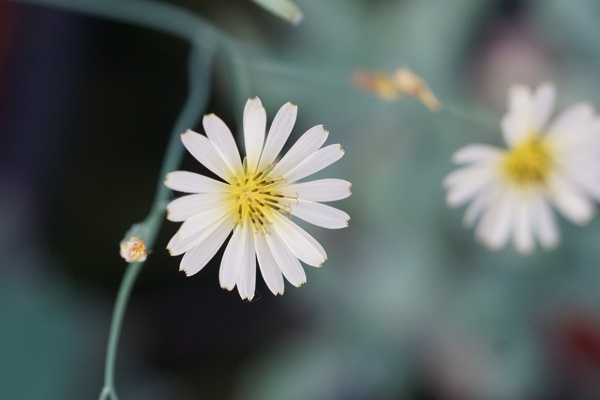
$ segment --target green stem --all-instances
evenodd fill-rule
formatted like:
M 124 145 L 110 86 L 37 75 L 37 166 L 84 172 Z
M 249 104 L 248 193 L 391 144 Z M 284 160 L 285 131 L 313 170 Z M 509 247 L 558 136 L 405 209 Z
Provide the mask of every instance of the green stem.
M 196 125 L 207 106 L 210 89 L 210 72 L 218 47 L 222 51 L 232 70 L 233 79 L 241 90 L 239 94 L 248 90 L 248 78 L 244 60 L 235 42 L 219 31 L 202 18 L 176 6 L 149 0 L 13 0 L 27 3 L 57 7 L 68 11 L 79 12 L 89 16 L 105 17 L 111 20 L 129 23 L 174 35 L 189 42 L 191 46 L 188 62 L 188 96 L 172 130 L 165 154 L 157 183 L 156 194 L 149 214 L 141 225 L 143 236 L 147 249 L 152 249 L 162 223 L 171 192 L 163 183 L 165 175 L 180 165 L 184 152 L 180 139 L 180 134 Z M 107 347 L 104 377 L 104 385 L 100 394 L 100 400 L 118 400 L 114 381 L 117 351 L 125 312 L 133 287 L 145 262 L 129 264 L 121 282 L 113 312 Z
M 491 114 L 481 110 L 455 104 L 448 102 L 444 102 L 442 110 L 453 116 L 461 119 L 484 127 L 493 130 L 497 130 L 499 125 L 498 119 L 493 117 Z
M 184 106 L 173 128 L 162 165 L 153 206 L 148 216 L 143 223 L 147 235 L 143 238 L 148 249 L 152 249 L 164 218 L 166 207 L 172 193 L 163 184 L 163 180 L 166 173 L 176 169 L 181 162 L 184 151 L 179 135 L 188 127 L 192 127 L 197 124 L 202 111 L 206 108 L 210 91 L 209 78 L 212 61 L 212 54 L 201 56 L 196 48 L 192 47 L 189 59 L 189 93 Z M 133 286 L 144 264 L 143 262 L 129 264 L 120 286 L 113 313 L 107 348 L 104 382 L 104 386 L 100 396 L 100 400 L 107 399 L 118 400 L 114 383 L 116 357 L 121 329 L 125 311 Z
M 189 76 L 188 91 L 188 96 L 184 105 L 175 123 L 171 133 L 161 168 L 157 185 L 153 208 L 159 207 L 164 210 L 171 197 L 171 191 L 163 184 L 166 174 L 178 168 L 181 163 L 184 152 L 184 148 L 181 142 L 180 135 L 185 132 L 188 128 L 192 128 L 198 123 L 203 112 L 207 107 L 211 85 L 210 73 L 217 43 L 213 42 L 208 55 L 205 51 L 201 53 L 197 47 L 191 47 L 188 63 L 188 72 Z
M 99 399 L 110 398 L 116 400 L 118 399 L 114 383 L 114 372 L 116 361 L 116 355 L 124 314 L 132 288 L 141 269 L 144 263 L 142 262 L 136 262 L 128 265 L 120 286 L 113 312 L 106 355 L 105 368 L 105 377 L 104 386 Z
M 111 20 L 124 22 L 139 26 L 145 27 L 171 34 L 201 47 L 211 48 L 210 46 L 220 34 L 208 21 L 181 8 L 167 3 L 148 0 L 12 0 L 19 2 L 50 6 L 81 13 L 90 16 L 104 17 Z
M 165 174 L 180 166 L 184 151 L 179 135 L 188 128 L 194 127 L 198 122 L 202 113 L 206 108 L 210 91 L 210 73 L 218 42 L 226 39 L 206 21 L 175 6 L 151 1 L 123 0 L 19 0 L 28 3 L 53 6 L 94 16 L 98 16 L 151 28 L 178 36 L 189 41 L 192 45 L 189 56 L 188 72 L 189 76 L 188 93 L 185 103 L 173 127 L 162 164 L 153 205 L 149 214 L 142 224 L 145 234 L 143 238 L 148 249 L 152 248 L 164 219 L 165 209 L 172 193 L 163 184 Z M 117 352 L 125 311 L 134 285 L 145 262 L 129 263 L 121 282 L 113 312 L 107 347 L 104 377 L 104 385 L 99 398 L 104 399 L 118 400 L 114 381 Z

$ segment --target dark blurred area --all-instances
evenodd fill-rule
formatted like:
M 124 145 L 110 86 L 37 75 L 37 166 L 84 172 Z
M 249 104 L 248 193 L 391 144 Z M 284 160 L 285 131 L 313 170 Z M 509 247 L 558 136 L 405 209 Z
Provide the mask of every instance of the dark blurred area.
M 1 357 L 2 398 L 93 398 L 98 395 L 102 382 L 103 354 L 107 338 L 111 309 L 125 265 L 118 252 L 119 242 L 132 223 L 143 220 L 151 205 L 166 142 L 186 94 L 188 43 L 159 32 L 46 7 L 0 1 L 0 217 L 4 244 L 1 248 L 2 285 L 20 292 L 19 296 L 32 296 L 38 313 L 57 315 L 79 321 L 70 335 L 77 337 L 75 349 L 69 340 L 39 345 L 60 354 L 77 353 L 75 361 L 59 355 L 54 359 L 44 357 L 45 348 L 27 358 L 22 355 L 24 343 L 9 337 L 2 341 L 2 353 L 9 352 L 13 357 Z M 177 272 L 179 259 L 169 257 L 164 247 L 177 226 L 166 221 L 158 243 L 136 285 L 126 317 L 119 357 L 117 378 L 122 398 L 178 398 L 198 398 L 190 393 L 202 393 L 202 398 L 228 398 L 236 375 L 246 359 L 255 353 L 273 335 L 289 329 L 296 323 L 262 282 L 258 283 L 259 305 L 242 303 L 236 294 L 221 290 L 218 284 L 218 258 L 194 279 Z M 28 311 L 2 291 L 7 298 L 2 305 L 2 337 L 9 336 L 8 329 L 27 331 L 24 342 L 44 340 L 48 326 L 37 326 L 36 320 L 19 322 L 10 318 L 24 318 Z M 50 369 L 64 380 L 56 388 L 43 386 L 46 381 L 39 376 Z M 35 262 L 14 265 L 11 260 L 42 252 Z M 39 377 L 29 386 L 14 385 L 14 379 L 25 381 L 31 375 Z M 44 290 L 61 299 L 56 304 L 44 298 Z M 199 167 L 191 160 L 185 160 L 191 170 Z M 30 323 L 34 325 L 36 333 L 28 330 Z

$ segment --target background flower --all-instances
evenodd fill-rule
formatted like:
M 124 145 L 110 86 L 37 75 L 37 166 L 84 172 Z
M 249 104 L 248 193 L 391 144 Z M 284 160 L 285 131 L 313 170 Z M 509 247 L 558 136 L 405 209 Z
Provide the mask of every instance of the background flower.
M 475 144 L 464 147 L 454 154 L 454 162 L 465 165 L 447 176 L 444 183 L 448 190 L 447 200 L 450 206 L 459 206 L 470 203 L 465 215 L 464 223 L 469 226 L 477 222 L 476 237 L 492 250 L 504 246 L 512 235 L 516 248 L 523 253 L 530 253 L 534 248 L 536 238 L 545 248 L 554 248 L 559 242 L 559 233 L 551 206 L 557 208 L 565 217 L 578 224 L 584 224 L 592 218 L 595 208 L 592 202 L 600 200 L 600 121 L 590 104 L 580 103 L 570 107 L 550 122 L 556 96 L 554 85 L 544 83 L 533 92 L 521 85 L 511 86 L 508 98 L 508 113 L 502 118 L 502 133 L 509 148 L 505 149 L 487 145 Z

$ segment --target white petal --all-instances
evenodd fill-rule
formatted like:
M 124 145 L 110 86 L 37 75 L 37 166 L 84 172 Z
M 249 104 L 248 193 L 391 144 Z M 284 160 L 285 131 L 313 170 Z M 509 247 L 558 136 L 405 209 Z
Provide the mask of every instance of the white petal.
M 238 225 L 234 232 L 224 252 L 219 271 L 219 278 L 221 287 L 228 290 L 232 290 L 235 286 L 240 272 L 241 267 L 244 263 L 242 259 L 245 253 L 244 249 L 246 245 L 245 243 L 247 236 L 245 231 L 247 231 L 249 227 Z
M 272 255 L 282 273 L 291 284 L 297 287 L 300 286 L 306 282 L 306 276 L 305 272 L 297 258 L 292 253 L 277 233 L 274 232 L 270 235 L 266 235 L 266 240 Z
M 507 108 L 509 112 L 522 112 L 527 111 L 528 113 L 531 105 L 531 90 L 527 86 L 519 84 L 514 84 L 509 88 L 508 101 Z
M 569 177 L 568 179 L 584 193 L 595 200 L 600 202 L 600 175 L 598 170 L 594 171 L 594 164 L 585 160 L 583 165 L 574 165 L 565 172 L 565 175 Z
M 244 112 L 243 124 L 244 128 L 244 134 L 247 163 L 249 173 L 253 174 L 256 170 L 260 157 L 264 143 L 266 126 L 266 112 L 258 98 L 248 100 Z
M 318 150 L 325 142 L 328 136 L 328 131 L 325 130 L 322 125 L 318 125 L 305 132 L 285 155 L 275 166 L 272 172 L 273 176 L 283 176 L 294 168 L 309 156 Z
M 243 121 L 247 121 L 245 120 L 247 119 L 249 114 L 249 110 L 253 108 L 254 107 L 262 107 L 262 105 L 261 100 L 257 97 L 256 97 L 248 99 L 245 105 L 245 107 L 243 113 Z
M 452 207 L 460 206 L 464 204 L 474 196 L 487 188 L 490 184 L 493 178 L 492 172 L 490 168 L 472 167 L 467 167 L 454 171 L 448 175 L 444 181 L 445 186 L 449 186 L 448 193 L 446 197 L 447 204 Z
M 588 125 L 593 125 L 595 121 L 594 114 L 594 107 L 587 103 L 579 103 L 570 107 L 558 115 L 548 130 L 548 136 L 555 137 L 560 136 L 564 136 L 568 137 L 578 133 L 580 131 L 587 131 Z
M 258 171 L 261 171 L 269 165 L 273 163 L 275 159 L 280 152 L 289 137 L 295 123 L 297 114 L 297 106 L 294 105 L 288 102 L 282 106 L 276 115 L 272 123 L 267 136 L 265 145 L 262 153 L 260 162 L 258 167 Z
M 216 195 L 204 193 L 197 194 L 185 195 L 170 202 L 167 206 L 167 219 L 174 222 L 181 222 L 206 209 L 214 206 L 215 204 L 222 203 L 222 196 L 218 194 Z
M 231 224 L 224 219 L 211 234 L 206 236 L 205 240 L 201 241 L 198 245 L 186 252 L 183 257 L 180 264 L 180 269 L 186 273 L 186 276 L 190 276 L 197 273 L 211 260 L 222 245 L 231 231 Z
M 272 227 L 276 234 L 280 237 L 291 252 L 298 258 L 305 263 L 309 265 L 319 267 L 327 258 L 325 251 L 319 243 L 301 228 L 277 212 L 271 216 L 273 224 Z
M 539 131 L 543 129 L 547 122 L 553 110 L 556 97 L 556 90 L 554 85 L 550 83 L 544 83 L 539 86 L 533 96 L 532 103 L 533 101 L 533 128 Z
M 477 170 L 481 169 L 471 166 L 466 166 L 457 169 L 453 171 L 446 176 L 442 182 L 443 186 L 450 189 L 457 185 L 461 185 L 471 180 L 473 176 L 478 174 Z
M 528 254 L 532 252 L 535 244 L 534 241 L 532 221 L 532 208 L 531 197 L 526 198 L 522 198 L 515 202 L 514 219 L 513 227 L 514 229 L 514 244 L 518 251 L 523 254 Z
M 202 175 L 186 171 L 175 171 L 167 174 L 164 184 L 170 189 L 187 193 L 199 193 L 222 192 L 227 191 L 229 187 L 224 183 L 207 177 Z
M 478 194 L 469 206 L 468 206 L 463 219 L 463 224 L 468 227 L 471 227 L 475 222 L 484 209 L 488 208 L 495 198 L 494 193 L 490 190 L 486 190 L 488 191 L 483 191 Z
M 226 181 L 228 181 L 231 174 L 226 164 L 221 156 L 210 140 L 206 137 L 191 130 L 188 130 L 187 132 L 181 135 L 181 140 L 188 151 L 202 164 L 208 169 Z
M 476 229 L 476 238 L 492 250 L 496 250 L 504 246 L 509 237 L 510 229 L 514 219 L 514 199 L 509 193 L 505 192 L 502 197 L 497 198 L 495 203 L 484 213 Z
M 487 145 L 477 144 L 473 144 L 464 147 L 455 152 L 452 158 L 453 162 L 458 164 L 469 163 L 489 162 L 492 159 L 501 155 L 503 151 L 496 147 Z
M 534 213 L 533 217 L 538 236 L 541 244 L 544 248 L 549 249 L 556 247 L 560 240 L 560 235 L 557 226 L 555 216 L 546 200 L 541 195 L 537 195 L 533 209 Z
M 205 229 L 216 221 L 222 219 L 224 216 L 232 213 L 230 206 L 221 202 L 217 202 L 187 219 L 183 223 L 176 234 L 181 240 L 185 240 Z
M 241 259 L 242 262 L 239 268 L 240 268 L 236 284 L 240 295 L 243 300 L 252 300 L 255 292 L 256 274 L 256 260 L 255 253 L 254 234 L 252 228 L 248 228 L 243 230 L 246 236 L 244 250 Z
M 532 111 L 532 105 L 531 92 L 527 87 L 520 85 L 514 85 L 509 89 L 508 104 L 508 112 L 503 118 L 501 123 L 504 137 L 507 144 L 512 146 L 524 139 L 526 135 L 531 134 L 533 130 Z
M 336 208 L 326 205 L 310 201 L 301 200 L 296 204 L 292 204 L 292 214 L 314 225 L 330 229 L 338 229 L 347 227 L 350 216 L 346 213 Z
M 344 154 L 344 152 L 339 144 L 333 144 L 320 149 L 313 153 L 309 156 L 295 168 L 288 173 L 283 175 L 284 179 L 291 183 L 313 174 L 325 168 L 340 159 Z
M 207 237 L 211 235 L 223 224 L 229 226 L 230 231 L 233 227 L 233 221 L 230 215 L 226 215 L 214 222 L 202 230 L 187 238 L 182 238 L 176 233 L 169 242 L 167 248 L 172 256 L 176 256 L 188 251 L 202 242 L 207 239 Z
M 579 224 L 585 224 L 593 217 L 595 209 L 592 203 L 578 193 L 562 178 L 556 176 L 552 178 L 551 187 L 551 199 L 558 210 L 567 218 L 573 222 Z
M 284 283 L 282 274 L 272 254 L 266 239 L 264 235 L 259 234 L 255 236 L 256 254 L 263 279 L 273 294 L 283 294 L 284 290 Z
M 220 118 L 213 114 L 203 116 L 203 127 L 209 139 L 220 154 L 224 161 L 227 165 L 232 174 L 237 174 L 242 170 L 242 166 L 239 152 L 232 134 L 228 127 Z
M 306 200 L 323 202 L 340 200 L 350 196 L 351 183 L 347 181 L 339 179 L 322 179 L 308 182 L 296 183 L 288 186 L 283 189 L 282 194 L 293 197 L 296 196 L 300 199 Z

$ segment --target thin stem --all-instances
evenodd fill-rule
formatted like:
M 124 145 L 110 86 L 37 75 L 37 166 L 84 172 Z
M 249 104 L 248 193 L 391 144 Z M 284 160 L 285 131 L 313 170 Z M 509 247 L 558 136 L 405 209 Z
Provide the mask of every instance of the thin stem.
M 190 51 L 188 70 L 189 77 L 188 94 L 184 105 L 173 127 L 162 164 L 155 197 L 150 213 L 143 222 L 145 235 L 144 240 L 148 249 L 152 248 L 164 219 L 165 209 L 171 193 L 163 184 L 165 174 L 177 168 L 183 157 L 183 148 L 179 136 L 186 128 L 195 127 L 207 105 L 210 89 L 210 71 L 219 39 L 224 40 L 223 36 L 203 19 L 175 6 L 151 1 L 125 0 L 20 0 L 29 3 L 54 6 L 68 10 L 130 23 L 151 28 L 178 36 L 189 41 L 192 46 Z M 119 289 L 113 312 L 107 347 L 104 378 L 104 384 L 99 399 L 118 400 L 114 381 L 117 352 L 125 311 L 134 285 L 145 262 L 130 263 L 126 270 Z
M 197 47 L 191 47 L 188 63 L 188 72 L 189 76 L 188 91 L 188 96 L 184 105 L 175 123 L 171 133 L 159 175 L 153 207 L 159 207 L 164 210 L 171 196 L 171 191 L 163 184 L 166 174 L 178 168 L 181 163 L 184 153 L 184 149 L 180 138 L 180 134 L 184 133 L 186 129 L 194 127 L 198 123 L 203 112 L 206 108 L 211 87 L 210 73 L 217 43 L 214 42 L 208 55 L 205 51 L 201 53 Z
M 128 265 L 120 286 L 113 312 L 106 355 L 105 370 L 105 380 L 103 389 L 99 399 L 104 399 L 110 396 L 109 398 L 117 400 L 117 396 L 114 383 L 114 372 L 116 361 L 116 355 L 124 314 L 130 295 L 132 288 L 141 269 L 144 263 L 142 262 L 136 262 Z
M 210 44 L 221 34 L 207 21 L 200 17 L 191 13 L 180 7 L 166 3 L 148 0 L 13 0 L 19 2 L 50 6 L 81 13 L 90 16 L 104 17 L 111 20 L 129 23 L 168 33 L 200 46 L 210 49 Z
M 200 55 L 197 48 L 193 47 L 189 56 L 189 93 L 182 110 L 173 128 L 162 165 L 153 206 L 148 216 L 143 223 L 146 233 L 144 240 L 148 249 L 152 249 L 164 218 L 165 208 L 171 193 L 163 184 L 163 180 L 166 173 L 175 169 L 180 164 L 184 149 L 180 141 L 179 135 L 185 128 L 194 126 L 198 121 L 202 112 L 206 107 L 210 91 L 209 78 L 213 54 L 205 55 Z M 118 400 L 114 383 L 115 370 L 117 349 L 125 311 L 133 286 L 144 264 L 143 262 L 129 264 L 120 286 L 113 313 L 107 348 L 104 382 L 104 386 L 100 396 L 100 400 L 107 399 Z
M 461 119 L 484 127 L 493 130 L 498 129 L 498 119 L 493 117 L 492 115 L 482 110 L 459 105 L 447 102 L 445 102 L 442 110 L 453 116 Z

